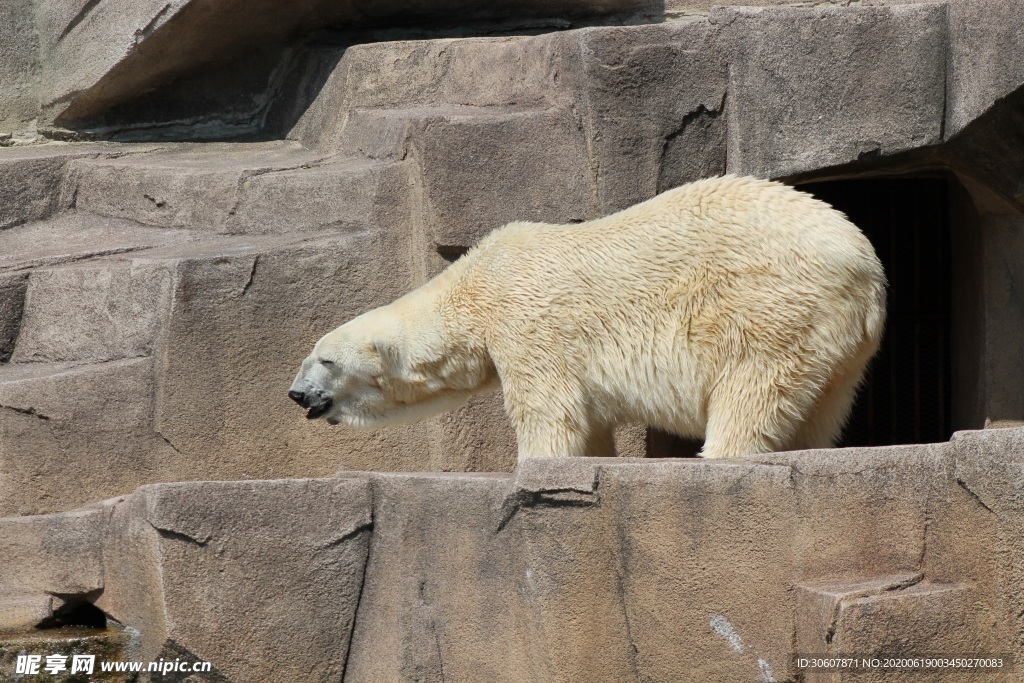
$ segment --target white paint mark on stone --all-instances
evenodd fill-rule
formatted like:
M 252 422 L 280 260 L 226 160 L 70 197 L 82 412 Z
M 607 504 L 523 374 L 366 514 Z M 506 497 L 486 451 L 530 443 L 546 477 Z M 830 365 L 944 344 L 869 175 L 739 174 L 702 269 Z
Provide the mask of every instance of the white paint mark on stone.
M 744 653 L 744 647 L 740 637 L 731 624 L 724 616 L 718 615 L 713 615 L 709 621 L 710 627 L 718 634 L 727 640 L 732 648 L 739 653 Z
M 763 683 L 775 683 L 774 675 L 769 663 L 760 657 L 757 661 L 761 671 Z

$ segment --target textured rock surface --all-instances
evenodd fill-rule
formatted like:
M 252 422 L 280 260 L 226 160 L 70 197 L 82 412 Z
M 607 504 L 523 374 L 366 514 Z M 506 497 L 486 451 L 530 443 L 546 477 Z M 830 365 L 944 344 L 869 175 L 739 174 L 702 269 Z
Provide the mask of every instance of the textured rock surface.
M 87 594 L 102 588 L 102 550 L 98 542 L 102 536 L 104 519 L 100 509 L 89 509 L 59 514 L 0 519 L 0 544 L 6 561 L 0 569 L 0 593 L 5 596 L 39 594 L 66 595 Z
M 113 618 L 141 632 L 137 655 L 143 661 L 179 658 L 211 662 L 217 680 L 240 681 L 283 680 L 338 681 L 343 669 L 363 579 L 371 519 L 370 492 L 366 482 L 353 479 L 204 483 L 149 486 L 112 505 L 104 548 L 104 593 L 96 603 Z
M 39 109 L 38 86 L 40 63 L 39 42 L 34 19 L 35 7 L 33 0 L 14 0 L 0 5 L 0 134 L 10 134 L 30 135 L 34 133 L 34 123 Z
M 158 484 L 88 509 L 55 515 L 0 520 L 0 544 L 34 563 L 0 568 L 0 587 L 23 598 L 52 594 L 85 596 L 119 622 L 139 631 L 132 655 L 143 661 L 160 657 L 211 661 L 216 681 L 336 680 L 357 681 L 576 681 L 583 670 L 592 681 L 697 680 L 734 681 L 861 680 L 841 674 L 797 669 L 800 656 L 857 654 L 868 657 L 1002 655 L 1018 651 L 1021 633 L 1019 476 L 1024 459 L 1024 429 L 960 433 L 950 444 L 837 451 L 811 451 L 731 461 L 612 459 L 571 459 L 525 462 L 512 474 L 343 472 L 333 479 Z M 866 680 L 904 680 L 893 673 L 868 672 Z M 961 680 L 962 672 L 932 672 L 934 680 Z M 1010 672 L 988 673 L 978 680 L 1016 680 Z M 64 549 L 79 551 L 80 562 L 67 564 Z
M 242 12 L 239 5 L 193 0 L 180 0 L 170 3 L 147 2 L 57 3 L 40 13 L 41 39 L 49 66 L 43 95 L 45 119 L 62 123 L 95 114 L 181 75 L 261 45 L 285 41 L 295 35 L 327 28 L 347 28 L 385 24 L 414 25 L 418 22 L 445 20 L 452 23 L 507 21 L 513 17 L 521 23 L 616 13 L 658 12 L 661 4 L 647 0 L 604 0 L 597 2 L 467 2 L 463 0 L 437 0 L 417 3 L 381 2 L 364 7 L 313 0 L 287 9 L 271 2 L 247 4 Z M 71 69 L 58 69 L 59 64 L 72 64 Z
M 293 371 L 317 337 L 350 317 L 398 296 L 439 270 L 493 227 L 510 220 L 579 221 L 623 208 L 674 185 L 728 170 L 772 177 L 823 177 L 948 169 L 957 175 L 957 278 L 977 280 L 965 290 L 970 367 L 955 370 L 978 398 L 963 425 L 1022 421 L 1021 302 L 1024 73 L 1017 57 L 1024 28 L 1022 3 L 817 3 L 815 7 L 718 8 L 706 1 L 573 3 L 250 3 L 15 0 L 0 8 L 0 143 L 26 143 L 37 127 L 51 135 L 130 135 L 140 143 L 49 144 L 0 149 L 0 516 L 0 540 L 0 629 L 29 628 L 62 606 L 86 600 L 139 633 L 127 643 L 133 657 L 209 659 L 212 681 L 744 681 L 842 680 L 796 669 L 796 654 L 1018 653 L 1024 648 L 1023 429 L 959 433 L 950 444 L 782 454 L 731 461 L 574 460 L 515 464 L 515 444 L 496 393 L 433 421 L 368 433 L 308 424 L 284 395 Z M 528 34 L 609 14 L 618 22 L 687 19 L 524 35 L 451 38 L 478 30 Z M 401 24 L 446 38 L 409 41 L 410 32 L 309 35 L 313 29 Z M 620 452 L 631 456 L 665 450 L 636 426 L 619 430 Z M 12 637 L 0 644 L 0 678 L 13 652 L 50 646 Z M 166 143 L 243 134 L 249 142 Z M 181 479 L 270 480 L 157 484 Z M 115 495 L 91 508 L 46 515 Z
M 729 171 L 760 176 L 787 175 L 935 144 L 941 140 L 944 111 L 946 64 L 945 6 L 938 5 L 832 9 L 815 8 L 723 9 L 713 12 L 709 21 L 720 28 L 726 50 L 736 55 L 730 60 Z
M 777 177 L 853 163 L 855 173 L 918 149 L 923 165 L 945 164 L 959 171 L 965 187 L 964 233 L 979 253 L 976 309 L 986 338 L 964 380 L 979 387 L 977 405 L 958 425 L 1024 419 L 1017 385 L 1000 378 L 1024 376 L 1018 354 L 1007 353 L 1024 314 L 1015 295 L 1019 194 L 1024 168 L 991 148 L 1020 148 L 1016 72 L 1009 66 L 997 77 L 965 51 L 965 41 L 1012 46 L 1004 26 L 1021 20 L 1009 10 L 998 27 L 967 3 L 881 7 L 722 8 L 695 20 L 514 36 L 373 42 L 345 47 L 330 43 L 286 48 L 292 56 L 263 132 L 288 139 L 241 143 L 58 144 L 0 150 L 0 329 L 0 392 L 17 410 L 0 411 L 1 459 L 10 472 L 3 513 L 62 510 L 159 480 L 329 475 L 337 469 L 510 471 L 516 448 L 496 394 L 446 416 L 416 425 L 367 433 L 307 424 L 282 393 L 302 356 L 320 334 L 367 309 L 390 300 L 437 272 L 489 230 L 511 219 L 577 222 L 641 201 L 672 185 L 729 169 Z M 45 55 L 78 49 L 99 50 L 127 71 L 82 59 L 81 68 L 132 84 L 137 49 L 120 41 L 145 22 L 139 46 L 187 33 L 197 3 L 134 6 L 130 13 L 112 1 L 101 6 L 52 3 L 40 15 Z M 173 87 L 205 104 L 208 87 L 182 77 Z M 634 430 L 623 453 L 663 452 Z M 92 40 L 104 17 L 118 17 L 108 41 Z M 253 72 L 273 66 L 268 53 L 251 58 Z M 100 92 L 88 85 L 72 106 L 84 106 Z M 71 459 L 87 473 L 57 466 Z

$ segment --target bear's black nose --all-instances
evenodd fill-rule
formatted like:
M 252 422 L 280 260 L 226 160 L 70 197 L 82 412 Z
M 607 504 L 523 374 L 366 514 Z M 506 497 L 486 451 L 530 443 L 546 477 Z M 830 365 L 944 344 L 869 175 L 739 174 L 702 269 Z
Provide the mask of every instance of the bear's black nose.
M 301 406 L 308 407 L 307 402 L 306 396 L 303 392 L 291 390 L 287 393 L 289 397 Z

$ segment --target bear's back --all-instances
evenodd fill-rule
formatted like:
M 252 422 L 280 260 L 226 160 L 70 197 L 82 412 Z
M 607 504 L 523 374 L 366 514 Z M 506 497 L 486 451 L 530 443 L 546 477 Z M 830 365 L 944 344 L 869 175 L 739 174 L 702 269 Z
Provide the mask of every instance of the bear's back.
M 605 217 L 579 224 L 565 225 L 514 223 L 495 231 L 481 242 L 477 251 L 496 275 L 518 288 L 579 287 L 651 293 L 665 287 L 675 290 L 685 281 L 702 278 L 726 278 L 734 274 L 760 271 L 809 286 L 857 286 L 884 282 L 884 273 L 869 241 L 843 214 L 809 195 L 779 183 L 747 177 L 726 176 L 698 181 L 667 191 L 647 201 Z

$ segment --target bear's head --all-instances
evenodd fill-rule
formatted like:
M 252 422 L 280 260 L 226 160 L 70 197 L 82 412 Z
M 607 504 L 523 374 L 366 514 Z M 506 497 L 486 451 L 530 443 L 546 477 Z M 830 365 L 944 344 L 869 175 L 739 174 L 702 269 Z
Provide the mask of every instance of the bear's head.
M 435 318 L 425 317 L 392 304 L 363 314 L 322 337 L 302 365 L 289 391 L 289 397 L 308 410 L 307 419 L 325 418 L 328 423 L 361 428 L 372 428 L 411 422 L 460 407 L 475 393 L 496 386 L 497 376 L 488 358 L 482 364 L 486 368 L 481 372 L 481 360 L 452 349 Z

